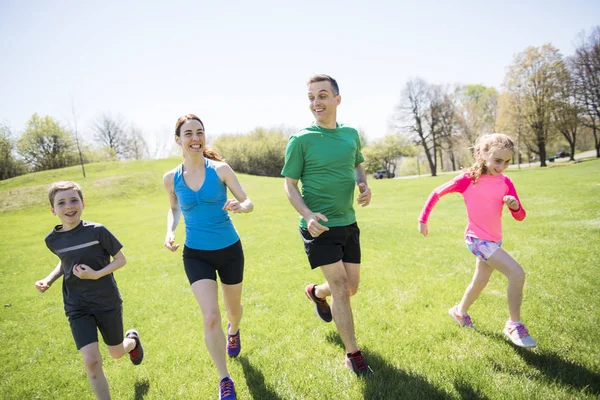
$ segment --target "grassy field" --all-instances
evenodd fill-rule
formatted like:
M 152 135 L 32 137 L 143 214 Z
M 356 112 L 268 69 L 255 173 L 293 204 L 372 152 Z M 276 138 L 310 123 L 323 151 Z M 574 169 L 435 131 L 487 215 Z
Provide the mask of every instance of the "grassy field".
M 497 272 L 470 311 L 478 331 L 461 330 L 447 315 L 447 308 L 458 302 L 473 273 L 475 260 L 462 243 L 466 217 L 461 196 L 446 196 L 430 216 L 430 237 L 424 238 L 417 233 L 417 215 L 431 190 L 452 176 L 403 180 L 371 180 L 372 206 L 356 211 L 362 232 L 363 264 L 360 291 L 352 300 L 358 340 L 376 375 L 361 381 L 343 367 L 343 349 L 334 325 L 318 321 L 302 291 L 307 283 L 322 281 L 321 272 L 309 270 L 297 230 L 297 216 L 285 197 L 281 178 L 239 176 L 256 209 L 252 214 L 232 216 L 246 250 L 246 271 L 244 283 L 241 357 L 228 361 L 240 399 L 591 399 L 600 397 L 600 159 L 578 163 L 509 171 L 529 216 L 521 223 L 504 214 L 504 248 L 520 262 L 527 274 L 522 318 L 540 345 L 535 351 L 515 348 L 501 334 L 507 316 L 506 279 Z M 33 282 L 46 276 L 57 262 L 42 241 L 58 220 L 49 211 L 45 190 L 50 181 L 72 178 L 82 183 L 86 204 L 83 218 L 104 223 L 122 242 L 129 263 L 115 274 L 124 300 L 124 328 L 137 327 L 144 343 L 147 358 L 136 368 L 127 359 L 111 360 L 103 347 L 104 367 L 115 399 L 216 399 L 218 378 L 203 342 L 201 314 L 184 275 L 180 252 L 173 254 L 163 248 L 167 202 L 161 182 L 162 174 L 177 164 L 178 159 L 86 165 L 87 178 L 82 180 L 79 167 L 43 172 L 0 182 L 0 300 L 0 399 L 92 399 L 80 354 L 76 351 L 63 309 L 60 281 L 44 294 L 37 293 Z M 176 242 L 184 243 L 183 223 Z

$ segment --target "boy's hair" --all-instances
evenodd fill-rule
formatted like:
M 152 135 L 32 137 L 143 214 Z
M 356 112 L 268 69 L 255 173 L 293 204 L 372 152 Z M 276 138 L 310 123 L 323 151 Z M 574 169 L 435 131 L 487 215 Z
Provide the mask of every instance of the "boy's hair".
M 330 82 L 331 88 L 332 88 L 332 92 L 334 96 L 338 96 L 339 94 L 339 87 L 337 82 L 335 79 L 328 75 L 322 74 L 318 74 L 313 76 L 308 80 L 307 85 L 312 83 L 325 81 Z
M 189 113 L 182 116 L 177 120 L 175 128 L 175 135 L 180 137 L 182 125 L 189 120 L 197 120 L 201 125 L 204 130 L 204 124 L 199 117 L 191 113 Z M 224 161 L 224 158 L 219 155 L 217 151 L 207 146 L 205 146 L 203 151 L 203 155 L 208 158 L 215 161 Z
M 81 200 L 83 201 L 82 189 L 81 189 L 80 185 L 75 182 L 71 181 L 59 181 L 59 182 L 52 183 L 48 190 L 48 195 L 49 201 L 51 206 L 54 206 L 54 201 L 56 193 L 60 191 L 73 190 L 77 192 Z
M 507 149 L 514 151 L 514 141 L 507 135 L 500 133 L 494 133 L 490 134 L 486 134 L 479 137 L 472 148 L 474 161 L 473 165 L 465 170 L 473 179 L 474 183 L 476 183 L 481 175 L 487 173 L 486 161 L 490 154 L 498 150 Z

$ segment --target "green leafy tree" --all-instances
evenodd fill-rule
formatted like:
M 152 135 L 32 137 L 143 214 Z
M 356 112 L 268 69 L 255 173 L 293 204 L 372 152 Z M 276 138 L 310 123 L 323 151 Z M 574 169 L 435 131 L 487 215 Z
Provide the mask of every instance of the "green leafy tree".
M 59 123 L 49 116 L 40 117 L 35 113 L 27 123 L 25 131 L 17 143 L 18 152 L 29 166 L 35 171 L 54 169 L 69 166 L 75 164 L 77 160 L 71 133 L 62 127 Z
M 22 160 L 17 159 L 15 156 L 15 142 L 10 128 L 6 125 L 0 123 L 0 180 L 6 179 L 26 173 L 26 167 Z
M 531 151 L 538 155 L 540 159 L 541 166 L 546 166 L 547 147 L 552 138 L 552 116 L 560 86 L 560 77 L 565 65 L 560 52 L 550 44 L 546 44 L 540 47 L 530 47 L 515 56 L 514 62 L 509 68 L 504 84 L 508 92 L 514 95 L 510 98 L 519 98 L 521 102 L 521 109 L 525 122 L 530 126 L 531 137 L 527 136 L 525 138 Z
M 365 158 L 365 170 L 370 173 L 383 169 L 387 170 L 397 175 L 396 172 L 403 156 L 411 156 L 416 155 L 416 150 L 406 137 L 398 134 L 388 135 L 375 141 L 369 146 L 363 149 L 362 152 Z

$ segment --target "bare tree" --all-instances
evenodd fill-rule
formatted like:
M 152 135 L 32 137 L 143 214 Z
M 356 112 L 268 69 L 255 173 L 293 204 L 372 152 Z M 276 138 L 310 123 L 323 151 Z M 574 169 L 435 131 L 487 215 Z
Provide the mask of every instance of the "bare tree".
M 129 132 L 126 139 L 126 158 L 138 160 L 145 159 L 149 157 L 149 148 L 146 140 L 141 129 L 133 125 L 129 128 Z
M 431 86 L 421 78 L 415 78 L 408 81 L 402 93 L 401 102 L 397 109 L 395 124 L 398 129 L 417 145 L 422 146 L 431 171 L 432 176 L 436 176 L 437 172 L 437 162 L 441 131 L 440 129 L 441 123 L 438 109 L 440 101 L 438 97 L 439 91 L 435 86 Z
M 79 155 L 80 165 L 81 165 L 83 177 L 85 178 L 86 176 L 83 158 L 82 152 L 80 144 L 76 118 L 75 109 L 73 101 L 72 102 L 72 113 L 74 125 L 74 135 L 76 147 Z
M 572 74 L 574 91 L 577 101 L 584 111 L 586 117 L 583 121 L 584 125 L 592 129 L 595 142 L 596 156 L 600 158 L 600 137 L 599 133 L 600 109 L 600 26 L 596 26 L 586 39 L 584 32 L 580 36 L 580 43 L 573 56 L 569 58 L 568 62 L 569 68 Z
M 580 126 L 580 117 L 582 110 L 577 101 L 575 96 L 574 83 L 570 74 L 565 65 L 563 64 L 559 79 L 558 95 L 555 108 L 553 106 L 553 117 L 556 128 L 568 142 L 570 150 L 570 160 L 574 161 L 574 155 L 578 130 Z
M 127 140 L 125 122 L 119 117 L 114 118 L 107 114 L 102 114 L 92 125 L 92 129 L 94 132 L 94 138 L 100 145 L 104 149 L 109 153 L 109 157 L 114 160 L 126 158 L 127 154 Z
M 455 92 L 457 106 L 456 115 L 456 122 L 457 128 L 468 146 L 472 146 L 481 134 L 494 132 L 497 117 L 498 99 L 498 93 L 496 89 L 480 85 L 465 85 L 457 88 Z

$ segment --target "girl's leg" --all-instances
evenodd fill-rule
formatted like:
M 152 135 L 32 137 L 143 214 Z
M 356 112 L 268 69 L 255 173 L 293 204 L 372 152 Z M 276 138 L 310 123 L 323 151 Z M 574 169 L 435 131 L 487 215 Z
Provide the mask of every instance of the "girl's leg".
M 230 330 L 229 334 L 234 334 L 238 332 L 240 322 L 243 312 L 243 308 L 241 304 L 242 283 L 231 285 L 225 284 L 221 284 L 223 294 L 223 298 L 226 311 L 226 316 L 229 322 Z
M 463 314 L 467 314 L 470 307 L 479 296 L 488 283 L 493 270 L 493 268 L 485 262 L 478 258 L 476 258 L 476 268 L 470 285 L 468 286 L 458 307 L 458 311 Z
M 505 275 L 508 279 L 508 285 L 507 294 L 510 319 L 514 322 L 520 321 L 520 311 L 522 300 L 523 290 L 525 278 L 525 273 L 520 265 L 506 252 L 500 248 L 493 253 L 491 257 L 487 260 L 487 264 Z
M 204 329 L 204 339 L 209 353 L 218 371 L 220 379 L 230 376 L 226 366 L 226 358 L 225 354 L 226 342 L 225 336 L 221 326 L 221 317 L 218 302 L 218 289 L 217 282 L 211 279 L 202 279 L 195 282 L 191 285 L 192 290 L 201 309 L 203 315 Z
M 84 346 L 80 349 L 82 354 L 88 379 L 94 393 L 99 400 L 110 400 L 110 394 L 107 380 L 102 368 L 102 358 L 99 349 L 98 342 L 94 342 Z

